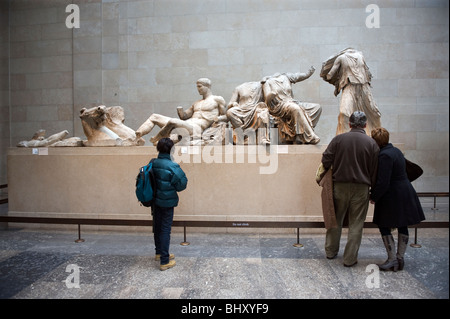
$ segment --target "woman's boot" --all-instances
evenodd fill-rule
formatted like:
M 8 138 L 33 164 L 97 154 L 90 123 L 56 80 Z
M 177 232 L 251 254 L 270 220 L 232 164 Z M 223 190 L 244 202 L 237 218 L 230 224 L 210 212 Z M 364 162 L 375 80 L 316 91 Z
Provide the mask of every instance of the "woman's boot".
M 394 239 L 392 235 L 384 235 L 386 236 L 382 236 L 382 239 L 388 255 L 388 259 L 382 264 L 377 265 L 381 268 L 379 269 L 384 271 L 389 270 L 393 270 L 395 273 L 398 269 L 398 265 L 399 266 L 395 250 L 395 244 Z
M 398 242 L 397 255 L 396 255 L 398 263 L 398 270 L 403 270 L 404 266 L 404 256 L 407 246 L 408 241 L 410 236 L 400 233 L 398 235 Z

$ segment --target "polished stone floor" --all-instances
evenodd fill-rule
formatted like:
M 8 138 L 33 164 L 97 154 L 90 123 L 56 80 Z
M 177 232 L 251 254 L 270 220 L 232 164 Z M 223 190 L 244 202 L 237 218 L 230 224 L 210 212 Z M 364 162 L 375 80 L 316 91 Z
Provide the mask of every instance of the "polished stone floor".
M 37 230 L 15 228 L 0 230 L 0 299 L 170 299 L 225 299 L 229 300 L 264 299 L 449 299 L 449 229 L 419 229 L 418 241 L 423 247 L 407 249 L 405 270 L 397 272 L 379 272 L 374 264 L 384 261 L 386 254 L 379 235 L 372 229 L 365 232 L 359 254 L 358 264 L 351 268 L 343 267 L 342 252 L 347 237 L 344 232 L 341 243 L 341 251 L 336 259 L 329 260 L 324 257 L 324 232 L 310 230 L 301 235 L 300 241 L 304 246 L 300 248 L 292 246 L 296 241 L 296 233 L 266 233 L 255 230 L 251 233 L 200 232 L 188 233 L 189 246 L 182 246 L 183 233 L 173 231 L 171 243 L 171 253 L 175 253 L 177 265 L 166 271 L 160 271 L 154 256 L 153 240 L 150 233 L 140 232 L 84 231 L 82 235 L 84 242 L 76 244 L 77 231 Z M 411 237 L 413 242 L 414 230 L 410 229 Z

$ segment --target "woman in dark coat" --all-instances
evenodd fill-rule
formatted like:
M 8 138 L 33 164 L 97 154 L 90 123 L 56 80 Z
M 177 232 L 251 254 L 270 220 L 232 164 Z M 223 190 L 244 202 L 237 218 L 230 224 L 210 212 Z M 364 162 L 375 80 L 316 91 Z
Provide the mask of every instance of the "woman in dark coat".
M 412 225 L 420 223 L 425 217 L 417 194 L 407 176 L 406 169 L 405 159 L 401 151 L 389 142 L 389 132 L 383 128 L 377 128 L 371 131 L 372 138 L 376 141 L 380 148 L 378 166 L 377 181 L 375 186 L 371 191 L 371 203 L 375 203 L 373 221 L 379 228 L 388 255 L 388 259 L 378 267 L 382 270 L 402 270 L 404 266 L 404 256 L 409 238 L 408 225 Z M 398 242 L 397 253 L 395 253 L 395 242 L 391 232 L 392 228 L 398 228 Z

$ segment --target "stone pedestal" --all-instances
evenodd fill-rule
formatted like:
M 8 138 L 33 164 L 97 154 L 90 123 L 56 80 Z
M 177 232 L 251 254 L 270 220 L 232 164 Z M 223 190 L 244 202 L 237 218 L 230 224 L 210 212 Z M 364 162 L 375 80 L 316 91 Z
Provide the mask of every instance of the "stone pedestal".
M 181 203 L 175 209 L 175 220 L 288 221 L 322 220 L 320 188 L 315 181 L 315 173 L 326 145 L 285 145 L 268 148 L 255 146 L 228 146 L 187 147 L 176 146 L 174 157 L 188 177 L 188 185 L 186 190 L 179 193 Z M 9 215 L 22 216 L 138 219 L 151 218 L 150 209 L 139 205 L 135 195 L 135 179 L 140 167 L 148 163 L 150 159 L 157 156 L 156 147 L 105 147 L 51 148 L 31 149 L 9 148 L 8 156 Z

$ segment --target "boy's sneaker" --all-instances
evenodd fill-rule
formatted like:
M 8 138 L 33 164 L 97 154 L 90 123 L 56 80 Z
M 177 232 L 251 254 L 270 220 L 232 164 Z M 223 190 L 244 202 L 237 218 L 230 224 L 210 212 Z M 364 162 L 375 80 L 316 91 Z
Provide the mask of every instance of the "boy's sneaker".
M 162 265 L 160 265 L 160 270 L 163 271 L 168 269 L 174 267 L 176 263 L 175 260 L 170 260 L 168 264 Z

